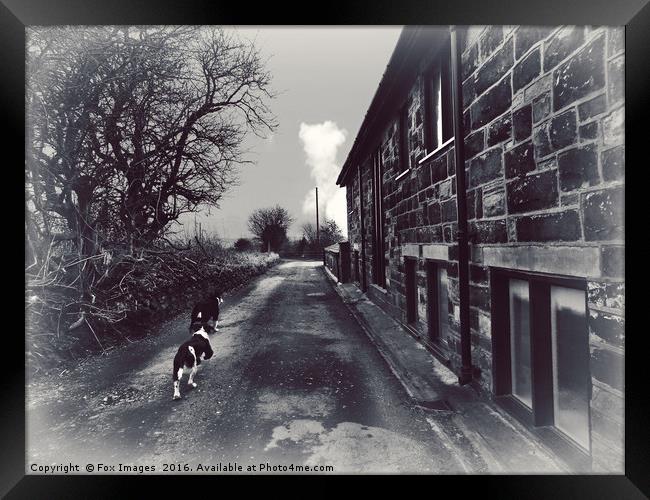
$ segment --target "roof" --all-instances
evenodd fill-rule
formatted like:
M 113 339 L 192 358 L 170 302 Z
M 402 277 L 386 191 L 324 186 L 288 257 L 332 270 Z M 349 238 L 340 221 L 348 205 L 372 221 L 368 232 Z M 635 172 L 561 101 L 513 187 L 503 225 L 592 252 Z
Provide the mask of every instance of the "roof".
M 363 120 L 352 147 L 337 179 L 337 185 L 344 186 L 353 167 L 367 156 L 371 149 L 377 147 L 377 138 L 383 131 L 390 119 L 395 116 L 405 99 L 418 73 L 421 61 L 432 59 L 442 44 L 448 39 L 449 31 L 446 26 L 419 26 L 415 27 L 407 26 L 402 31 L 381 80 Z

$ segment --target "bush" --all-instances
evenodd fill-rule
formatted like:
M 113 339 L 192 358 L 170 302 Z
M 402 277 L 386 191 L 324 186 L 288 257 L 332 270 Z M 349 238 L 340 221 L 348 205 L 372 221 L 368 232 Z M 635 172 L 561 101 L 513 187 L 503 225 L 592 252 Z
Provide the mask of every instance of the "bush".
M 253 244 L 250 239 L 243 238 L 239 238 L 234 244 L 234 249 L 241 252 L 244 251 L 249 251 L 253 248 Z
M 197 300 L 218 292 L 224 293 L 246 283 L 279 261 L 278 255 L 243 252 L 223 248 L 216 240 L 204 240 L 189 247 L 181 248 L 164 245 L 149 249 L 136 256 L 114 250 L 110 259 L 106 259 L 104 279 L 93 289 L 94 299 L 92 304 L 84 307 L 81 318 L 79 308 L 66 308 L 63 304 L 75 302 L 73 297 L 62 296 L 61 287 L 29 284 L 26 290 L 26 331 L 30 369 L 34 370 L 47 369 L 66 359 L 75 358 L 128 341 L 128 337 L 137 337 L 155 329 L 158 324 L 185 310 L 189 310 Z

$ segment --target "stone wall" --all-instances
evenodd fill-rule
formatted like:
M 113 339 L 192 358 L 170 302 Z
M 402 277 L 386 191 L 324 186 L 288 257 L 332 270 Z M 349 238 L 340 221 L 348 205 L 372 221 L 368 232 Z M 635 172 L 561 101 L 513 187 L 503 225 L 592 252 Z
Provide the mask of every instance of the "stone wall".
M 489 277 L 481 259 L 483 246 L 491 246 L 489 264 L 509 267 L 501 252 L 495 252 L 493 247 L 532 245 L 544 247 L 571 247 L 584 257 L 580 273 L 556 250 L 538 258 L 551 272 L 587 277 L 591 360 L 593 391 L 591 408 L 592 442 L 595 470 L 622 469 L 624 324 L 623 243 L 624 170 L 623 29 L 567 26 L 556 28 L 522 27 L 486 27 L 476 40 L 464 48 L 463 58 L 464 80 L 463 85 L 466 131 L 466 166 L 468 177 L 469 213 L 476 272 L 485 275 L 481 296 L 489 292 Z M 487 312 L 479 303 L 472 313 L 474 334 L 481 338 L 480 321 Z
M 490 266 L 568 275 L 587 278 L 592 382 L 591 421 L 594 470 L 622 470 L 624 325 L 623 226 L 624 167 L 623 28 L 596 27 L 544 27 L 478 26 L 469 28 L 463 44 L 462 65 L 468 224 L 470 243 L 470 323 L 472 338 L 472 361 L 480 370 L 477 381 L 488 394 L 492 391 L 492 374 Z M 457 209 L 453 142 L 425 158 L 423 77 L 417 77 L 407 97 L 408 151 L 400 152 L 398 117 L 385 125 L 384 133 L 377 140 L 382 155 L 387 267 L 386 292 L 370 294 L 398 319 L 406 323 L 404 256 L 418 258 L 418 320 L 414 326 L 425 338 L 427 330 L 425 256 L 435 254 L 447 269 L 449 296 L 449 330 L 435 345 L 458 371 L 460 358 L 457 246 Z M 353 173 L 348 184 L 349 240 L 360 248 L 361 237 L 365 239 L 368 283 L 372 283 L 372 162 L 370 157 L 360 164 L 363 187 L 363 211 L 358 198 L 358 171 Z M 410 170 L 401 177 L 399 155 L 406 154 Z M 366 235 L 360 233 L 360 218 L 363 213 Z

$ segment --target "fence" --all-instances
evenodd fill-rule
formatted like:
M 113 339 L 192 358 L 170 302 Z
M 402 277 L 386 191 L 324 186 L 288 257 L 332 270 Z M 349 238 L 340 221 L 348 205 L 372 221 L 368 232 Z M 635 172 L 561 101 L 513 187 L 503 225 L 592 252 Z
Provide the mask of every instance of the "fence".
M 350 246 L 349 242 L 342 242 L 329 246 L 324 249 L 324 259 L 325 265 L 337 278 L 339 282 L 346 283 L 350 281 L 350 270 L 351 265 L 350 258 Z

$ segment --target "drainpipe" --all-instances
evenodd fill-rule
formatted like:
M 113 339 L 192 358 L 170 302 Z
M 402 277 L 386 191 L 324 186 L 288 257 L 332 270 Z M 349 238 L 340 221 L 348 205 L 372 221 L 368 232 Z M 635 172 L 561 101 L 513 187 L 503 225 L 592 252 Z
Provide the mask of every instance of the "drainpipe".
M 458 268 L 460 311 L 460 324 L 461 358 L 462 363 L 459 384 L 464 385 L 472 381 L 471 342 L 469 306 L 469 256 L 467 222 L 467 215 L 465 175 L 463 119 L 461 55 L 461 49 L 458 39 L 458 27 L 451 25 L 450 29 L 451 41 L 451 66 L 454 136 L 455 169 L 458 223 L 457 239 L 458 245 Z

